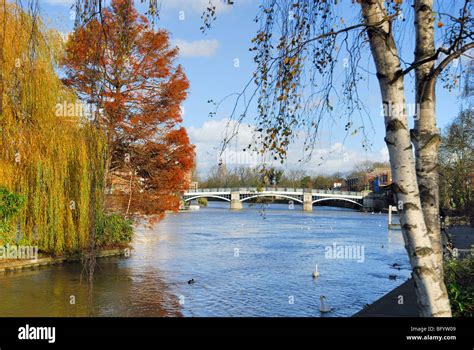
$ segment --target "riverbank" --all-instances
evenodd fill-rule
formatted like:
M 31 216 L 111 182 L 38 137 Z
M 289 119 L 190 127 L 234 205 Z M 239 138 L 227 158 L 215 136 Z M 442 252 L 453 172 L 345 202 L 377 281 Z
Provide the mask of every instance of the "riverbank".
M 418 317 L 417 302 L 414 284 L 412 279 L 410 278 L 402 284 L 362 310 L 353 315 L 353 317 Z M 448 235 L 449 235 L 454 247 L 462 251 L 469 251 L 474 245 L 474 227 L 468 226 L 455 226 L 448 229 Z
M 81 262 L 81 254 L 73 254 L 75 255 L 53 257 L 45 255 L 40 256 L 36 259 L 27 260 L 13 259 L 3 260 L 5 261 L 0 260 L 0 274 L 4 273 L 21 271 L 22 270 L 33 269 L 41 267 L 61 264 L 67 262 Z M 110 248 L 108 249 L 104 249 L 98 250 L 96 254 L 96 258 L 102 258 L 116 256 L 120 256 L 125 255 L 125 250 L 121 248 Z

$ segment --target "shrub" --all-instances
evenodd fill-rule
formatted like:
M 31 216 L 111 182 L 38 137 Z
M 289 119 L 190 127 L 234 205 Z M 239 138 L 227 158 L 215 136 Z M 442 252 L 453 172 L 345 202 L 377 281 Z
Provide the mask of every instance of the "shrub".
M 0 187 L 0 220 L 5 221 L 9 220 L 15 215 L 19 212 L 24 205 L 25 201 L 24 197 L 21 196 L 8 191 L 5 187 Z
M 133 222 L 117 214 L 104 214 L 98 219 L 96 229 L 96 241 L 99 246 L 103 246 L 113 244 L 118 244 L 118 245 L 130 243 L 132 239 L 133 235 Z
M 15 231 L 13 226 L 11 222 L 12 218 L 21 210 L 25 203 L 25 198 L 17 194 L 10 192 L 4 187 L 0 187 L 0 243 L 7 243 L 11 241 L 14 235 Z
M 197 202 L 200 206 L 206 207 L 208 206 L 208 202 L 207 198 L 199 198 L 198 197 Z
M 449 298 L 451 303 L 452 312 L 453 316 L 474 317 L 474 256 L 470 255 L 468 258 L 460 260 L 453 259 L 445 261 L 445 281 L 448 291 Z

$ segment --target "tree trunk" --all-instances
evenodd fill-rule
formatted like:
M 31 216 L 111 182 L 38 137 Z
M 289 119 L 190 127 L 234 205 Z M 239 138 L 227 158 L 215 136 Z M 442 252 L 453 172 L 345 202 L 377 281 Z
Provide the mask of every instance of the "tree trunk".
M 417 178 L 427 231 L 431 241 L 433 250 L 437 260 L 437 272 L 443 279 L 443 256 L 440 231 L 439 212 L 439 188 L 438 157 L 440 142 L 440 137 L 436 123 L 435 108 L 436 104 L 434 82 L 430 75 L 435 63 L 433 60 L 416 68 L 416 107 L 415 124 L 412 136 L 412 140 L 415 146 Z M 415 13 L 416 44 L 415 55 L 415 61 L 417 62 L 435 55 L 434 30 L 434 20 L 432 10 L 432 0 L 416 0 L 414 5 Z
M 391 23 L 385 19 L 388 18 L 384 4 L 384 0 L 363 0 L 362 5 L 362 13 L 368 28 L 368 34 L 370 46 L 376 69 L 385 111 L 386 143 L 388 148 L 393 176 L 393 186 L 397 199 L 403 236 L 411 265 L 413 269 L 412 276 L 414 280 L 420 316 L 451 316 L 450 305 L 444 283 L 437 272 L 437 263 L 430 239 L 428 235 L 421 206 L 412 146 L 407 121 L 404 91 L 404 82 L 397 50 L 391 30 Z

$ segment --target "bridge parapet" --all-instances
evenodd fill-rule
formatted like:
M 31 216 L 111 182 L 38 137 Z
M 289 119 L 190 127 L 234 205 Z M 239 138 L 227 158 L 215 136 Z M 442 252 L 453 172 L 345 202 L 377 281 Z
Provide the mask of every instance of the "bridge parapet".
M 344 196 L 351 196 L 364 197 L 368 195 L 362 192 L 346 191 L 315 189 L 292 188 L 274 187 L 256 188 L 258 187 L 242 187 L 240 188 L 213 188 L 191 189 L 186 192 L 189 193 L 214 192 L 236 192 L 234 191 L 243 192 L 287 192 L 302 193 L 323 194 L 330 194 Z

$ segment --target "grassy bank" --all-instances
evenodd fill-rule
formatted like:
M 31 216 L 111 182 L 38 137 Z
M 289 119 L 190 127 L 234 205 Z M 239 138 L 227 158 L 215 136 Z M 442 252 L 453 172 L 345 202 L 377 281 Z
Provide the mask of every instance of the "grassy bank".
M 474 317 L 474 256 L 472 255 L 462 260 L 452 259 L 445 261 L 445 281 L 451 304 L 452 313 L 454 317 Z

